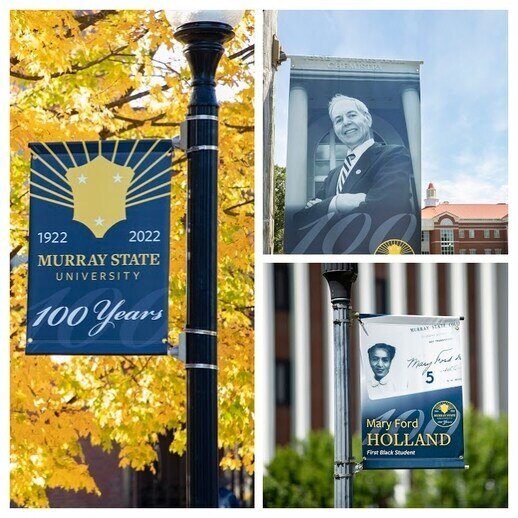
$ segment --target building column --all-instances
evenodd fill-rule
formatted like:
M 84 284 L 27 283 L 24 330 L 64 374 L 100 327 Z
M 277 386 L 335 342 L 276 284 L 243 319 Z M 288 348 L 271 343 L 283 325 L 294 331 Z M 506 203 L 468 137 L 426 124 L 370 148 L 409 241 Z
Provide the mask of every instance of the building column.
M 465 263 L 452 263 L 446 266 L 446 271 L 448 314 L 452 316 L 463 316 L 466 318 L 461 325 L 462 332 L 461 337 L 462 370 L 463 384 L 463 405 L 465 409 L 469 406 L 471 398 L 470 391 L 470 371 L 468 333 L 468 328 L 469 324 L 468 317 L 467 273 L 467 268 Z
M 437 281 L 437 265 L 434 263 L 422 263 L 418 265 L 418 279 L 419 287 L 418 310 L 420 315 L 437 315 L 438 307 L 438 298 L 437 294 L 438 290 Z
M 292 361 L 292 400 L 293 404 L 292 437 L 298 440 L 305 439 L 311 427 L 311 379 L 309 346 L 310 348 L 310 318 L 309 295 L 309 268 L 307 264 L 296 263 L 292 265 L 291 294 L 290 331 L 291 341 L 290 345 Z
M 285 203 L 287 212 L 294 209 L 302 208 L 306 204 L 307 198 L 307 157 L 308 135 L 308 97 L 304 86 L 296 85 L 290 89 L 288 116 L 288 131 L 287 150 L 286 173 L 286 194 Z
M 421 198 L 422 194 L 421 187 L 421 131 L 420 98 L 418 90 L 414 87 L 408 87 L 403 89 L 402 94 L 402 100 L 403 108 L 407 130 L 409 145 L 409 149 L 411 157 L 419 203 L 421 203 Z
M 509 285 L 508 268 L 508 264 L 496 264 L 498 282 L 497 286 L 498 302 L 497 326 L 499 347 L 498 351 L 499 359 L 499 404 L 500 412 L 508 415 L 508 368 L 509 364 L 508 347 L 508 291 Z
M 406 264 L 398 263 L 388 263 L 388 279 L 389 301 L 389 313 L 395 315 L 405 315 L 407 312 L 407 287 Z
M 358 268 L 358 280 L 360 281 L 354 284 L 358 289 L 358 295 L 359 301 L 357 307 L 361 313 L 376 313 L 375 281 L 375 271 L 374 264 L 370 263 L 359 263 Z
M 262 352 L 258 355 L 262 365 L 261 373 L 257 373 L 259 378 L 259 386 L 263 387 L 264 399 L 260 398 L 258 421 L 263 423 L 263 448 L 264 464 L 268 466 L 275 454 L 276 425 L 275 420 L 276 407 L 275 390 L 275 371 L 276 367 L 275 356 L 275 307 L 274 264 L 265 264 L 263 268 L 263 284 L 264 289 L 262 311 L 264 318 L 265 325 L 256 329 L 256 334 L 263 333 L 262 337 L 257 336 L 258 343 L 263 343 Z
M 497 325 L 498 321 L 497 307 L 497 286 L 496 265 L 492 263 L 482 263 L 476 265 L 476 275 L 479 297 L 477 303 L 479 346 L 478 356 L 479 360 L 478 366 L 479 378 L 481 382 L 479 386 L 479 396 L 482 412 L 488 416 L 495 417 L 499 416 L 499 385 L 498 362 L 498 351 L 499 341 Z

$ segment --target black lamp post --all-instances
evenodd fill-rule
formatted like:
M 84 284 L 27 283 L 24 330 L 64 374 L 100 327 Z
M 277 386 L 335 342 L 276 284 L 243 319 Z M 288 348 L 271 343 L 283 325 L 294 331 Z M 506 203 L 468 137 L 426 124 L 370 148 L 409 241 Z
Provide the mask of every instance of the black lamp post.
M 215 89 L 215 75 L 218 63 L 224 51 L 223 44 L 234 36 L 232 29 L 242 16 L 243 11 L 166 11 L 166 15 L 174 30 L 174 37 L 185 45 L 184 52 L 192 73 L 192 92 L 187 115 L 188 197 L 187 204 L 187 318 L 185 330 L 186 341 L 187 413 L 187 507 L 218 507 L 218 420 L 217 397 L 217 182 L 218 160 L 218 106 Z
M 350 313 L 351 309 L 350 305 L 352 285 L 357 277 L 358 267 L 356 263 L 328 263 L 322 265 L 322 273 L 329 285 L 333 312 L 334 356 L 335 416 L 334 459 L 334 508 L 351 508 L 353 500 L 353 479 L 355 464 L 352 453 L 350 373 L 349 336 Z

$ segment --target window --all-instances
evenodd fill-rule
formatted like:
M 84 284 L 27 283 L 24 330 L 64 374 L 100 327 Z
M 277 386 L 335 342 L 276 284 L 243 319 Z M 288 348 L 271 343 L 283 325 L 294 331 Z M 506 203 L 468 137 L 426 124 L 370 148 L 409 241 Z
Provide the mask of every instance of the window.
M 387 294 L 388 286 L 386 279 L 376 278 L 375 283 L 375 296 L 376 312 L 379 313 L 384 314 L 388 312 L 388 298 Z
M 330 132 L 326 133 L 317 146 L 314 159 L 314 172 L 315 192 L 317 192 L 325 180 L 330 170 L 334 168 L 342 162 L 343 162 L 347 154 L 347 150 L 346 145 L 336 141 L 335 133 L 331 130 Z
M 275 310 L 290 310 L 290 278 L 287 264 L 274 264 L 274 273 L 275 285 L 274 289 L 275 303 Z
M 428 231 L 422 231 L 421 234 L 421 241 L 424 242 L 429 242 L 429 236 L 430 232 Z
M 454 254 L 454 240 L 453 229 L 440 229 L 441 250 L 441 254 L 445 255 L 449 255 Z
M 494 232 L 494 238 L 500 238 L 500 231 L 499 229 L 495 229 Z
M 475 230 L 473 229 L 469 229 L 469 238 L 471 238 L 471 239 L 475 237 Z
M 276 404 L 284 406 L 290 405 L 291 401 L 291 365 L 289 360 L 276 359 L 275 366 L 275 396 Z
M 463 238 L 462 239 L 466 236 L 465 235 L 464 229 L 459 229 L 459 238 Z
M 445 218 L 441 220 L 440 225 L 443 226 L 451 226 L 453 225 L 453 221 L 452 220 L 448 218 Z
M 490 238 L 490 230 L 488 229 L 484 229 L 484 238 L 486 239 Z
M 472 255 L 476 254 L 476 249 L 469 249 L 469 253 Z
M 495 254 L 501 255 L 502 252 L 501 249 L 495 249 Z
M 460 249 L 459 252 L 459 254 L 466 254 L 466 249 Z
M 492 252 L 491 249 L 485 249 L 484 251 L 485 255 L 491 255 Z

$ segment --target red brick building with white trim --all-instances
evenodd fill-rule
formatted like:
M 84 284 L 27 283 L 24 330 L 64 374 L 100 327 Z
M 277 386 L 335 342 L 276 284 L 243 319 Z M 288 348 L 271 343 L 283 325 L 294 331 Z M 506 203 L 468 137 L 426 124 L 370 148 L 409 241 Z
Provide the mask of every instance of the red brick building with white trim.
M 507 203 L 489 204 L 451 204 L 447 202 L 440 203 L 434 185 L 430 183 L 427 190 L 422 211 L 422 254 L 508 254 L 508 207 Z

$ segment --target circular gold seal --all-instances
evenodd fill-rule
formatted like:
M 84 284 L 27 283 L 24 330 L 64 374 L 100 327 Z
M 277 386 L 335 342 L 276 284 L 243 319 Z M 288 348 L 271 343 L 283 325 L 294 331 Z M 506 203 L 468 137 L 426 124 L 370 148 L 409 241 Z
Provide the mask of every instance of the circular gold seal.
M 377 254 L 402 255 L 413 255 L 414 251 L 410 245 L 403 240 L 395 239 L 390 239 L 380 244 L 377 248 L 374 253 Z
M 458 411 L 454 404 L 449 401 L 438 401 L 432 409 L 431 416 L 434 422 L 439 426 L 444 427 L 448 427 L 452 425 L 457 419 Z

